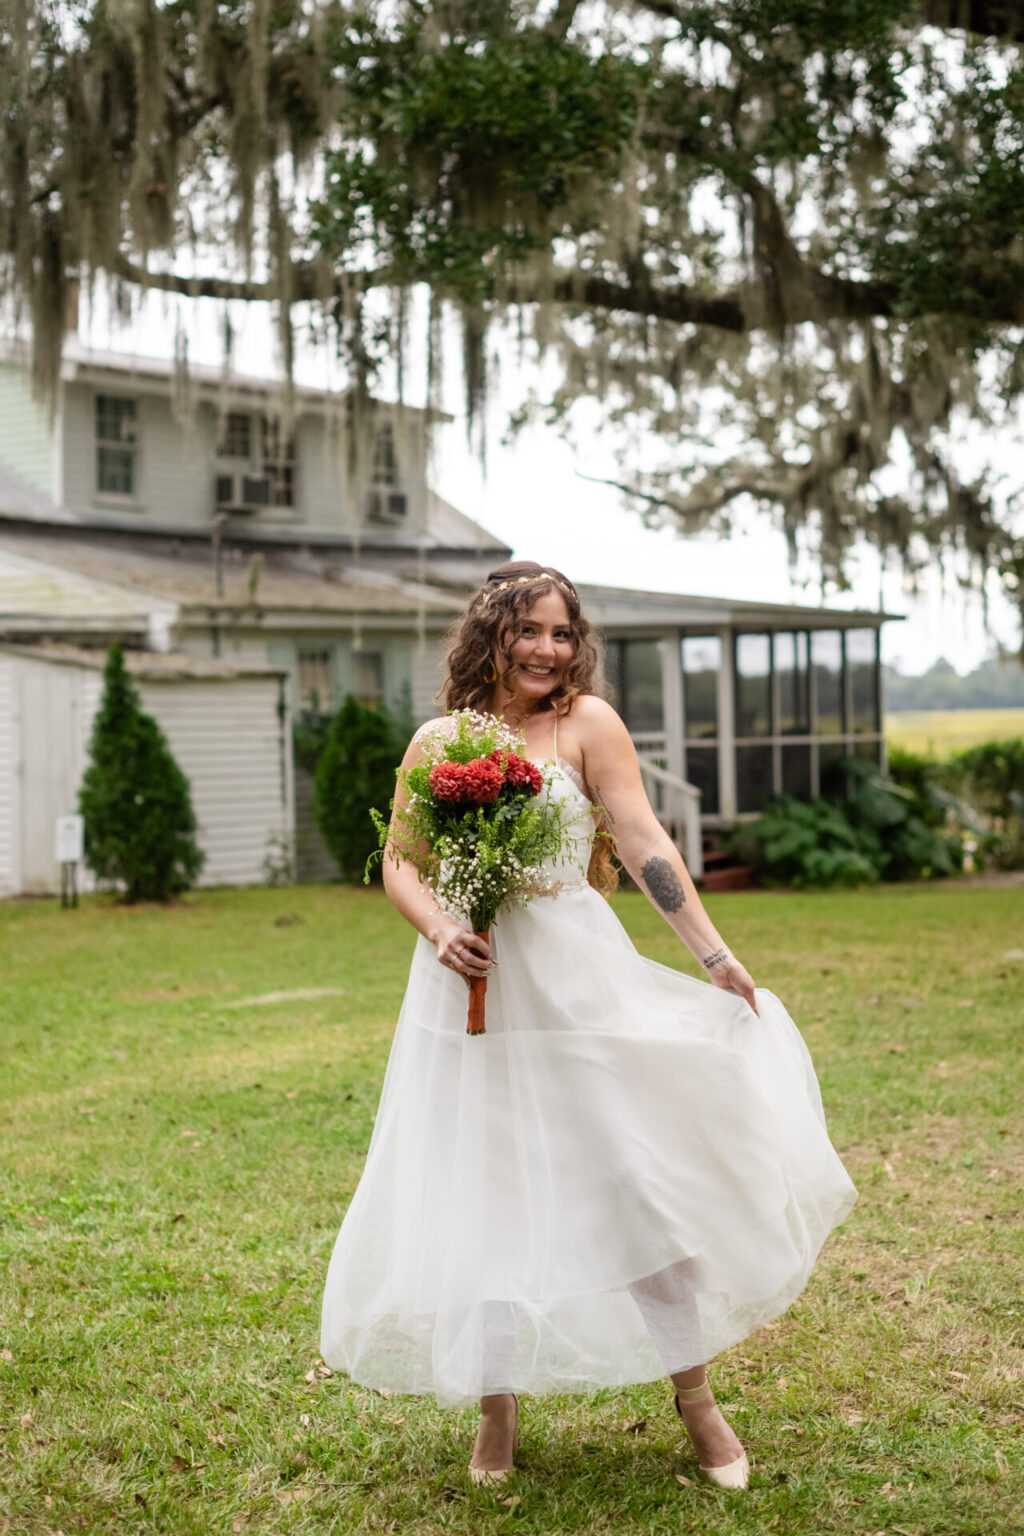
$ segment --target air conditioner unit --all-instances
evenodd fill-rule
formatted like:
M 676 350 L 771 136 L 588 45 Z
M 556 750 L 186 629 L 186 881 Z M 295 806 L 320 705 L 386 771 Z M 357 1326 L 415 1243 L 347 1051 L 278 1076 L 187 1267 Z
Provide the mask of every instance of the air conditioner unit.
M 215 489 L 216 510 L 225 512 L 251 514 L 270 507 L 272 503 L 272 490 L 270 477 L 241 473 L 217 475 Z
M 408 511 L 408 499 L 406 493 L 396 492 L 384 486 L 370 489 L 367 498 L 366 515 L 367 521 L 382 524 L 395 524 L 404 521 Z

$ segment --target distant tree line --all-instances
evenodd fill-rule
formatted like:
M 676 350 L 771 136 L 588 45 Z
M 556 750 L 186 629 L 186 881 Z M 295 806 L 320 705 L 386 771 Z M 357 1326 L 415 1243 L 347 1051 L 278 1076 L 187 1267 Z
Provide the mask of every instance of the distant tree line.
M 988 659 L 968 674 L 960 675 L 948 660 L 940 657 L 923 675 L 906 676 L 890 667 L 884 668 L 886 709 L 893 712 L 975 708 L 1024 708 L 1024 668 L 1017 658 L 996 656 Z

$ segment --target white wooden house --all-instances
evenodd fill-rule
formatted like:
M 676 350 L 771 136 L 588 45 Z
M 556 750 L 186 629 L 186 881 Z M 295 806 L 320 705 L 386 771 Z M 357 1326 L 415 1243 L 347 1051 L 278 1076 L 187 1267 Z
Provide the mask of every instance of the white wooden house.
M 443 635 L 473 586 L 512 552 L 426 485 L 426 414 L 381 404 L 368 418 L 367 474 L 353 482 L 341 464 L 343 400 L 316 390 L 296 389 L 286 440 L 280 434 L 276 383 L 193 369 L 185 400 L 168 362 L 86 351 L 70 339 L 54 416 L 32 399 L 26 358 L 13 346 L 0 353 L 0 640 L 24 648 L 61 643 L 97 657 L 113 637 L 137 650 L 223 666 L 222 709 L 241 731 L 243 689 L 283 687 L 283 710 L 336 706 L 346 693 L 406 709 L 419 720 L 435 713 Z M 805 797 L 841 788 L 846 755 L 883 759 L 878 629 L 886 616 L 581 585 L 583 605 L 603 633 L 608 684 L 639 749 L 651 799 L 699 874 L 702 831 L 753 814 L 780 789 Z M 196 710 L 191 742 L 208 737 L 210 754 L 233 749 L 198 703 L 211 678 L 179 675 L 174 693 L 145 681 L 156 712 L 174 742 L 172 697 Z M 209 859 L 205 878 L 260 879 L 267 833 L 262 829 L 246 866 Z M 8 735 L 0 740 L 13 774 L 27 784 Z M 308 785 L 298 776 L 299 819 L 308 818 Z M 25 889 L 24 877 L 10 876 L 1 889 Z M 222 811 L 209 810 L 209 836 Z

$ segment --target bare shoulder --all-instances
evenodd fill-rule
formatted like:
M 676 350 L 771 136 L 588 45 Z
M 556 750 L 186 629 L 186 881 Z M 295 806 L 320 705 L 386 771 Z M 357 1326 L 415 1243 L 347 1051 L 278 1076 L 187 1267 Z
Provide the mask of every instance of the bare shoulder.
M 422 761 L 432 745 L 449 737 L 455 729 L 455 723 L 450 715 L 433 718 L 423 723 L 417 728 L 410 741 L 403 758 L 403 766 L 407 767 Z
M 597 695 L 581 695 L 574 699 L 569 717 L 571 724 L 571 738 L 586 780 L 591 786 L 606 785 L 611 777 L 630 772 L 636 760 L 635 748 L 623 721 L 611 705 Z
M 573 700 L 570 717 L 575 726 L 584 750 L 600 741 L 610 741 L 629 740 L 628 733 L 622 719 L 610 703 L 594 694 L 583 694 Z

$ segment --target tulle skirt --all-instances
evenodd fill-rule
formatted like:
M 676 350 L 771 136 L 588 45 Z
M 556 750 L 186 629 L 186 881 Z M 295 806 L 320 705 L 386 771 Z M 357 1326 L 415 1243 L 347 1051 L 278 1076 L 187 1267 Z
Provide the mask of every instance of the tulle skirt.
M 700 1364 L 783 1311 L 803 1289 L 828 1232 L 848 1213 L 857 1195 L 827 1136 L 818 1084 L 804 1043 L 778 998 L 759 990 L 757 1015 L 739 998 L 640 956 L 605 900 L 582 884 L 502 915 L 492 931 L 497 961 L 488 986 L 486 1035 L 465 1035 L 466 985 L 438 964 L 431 944 L 418 940 L 364 1172 L 333 1250 L 323 1302 L 322 1351 L 325 1361 L 364 1385 L 461 1404 L 491 1392 L 570 1392 L 643 1381 Z

